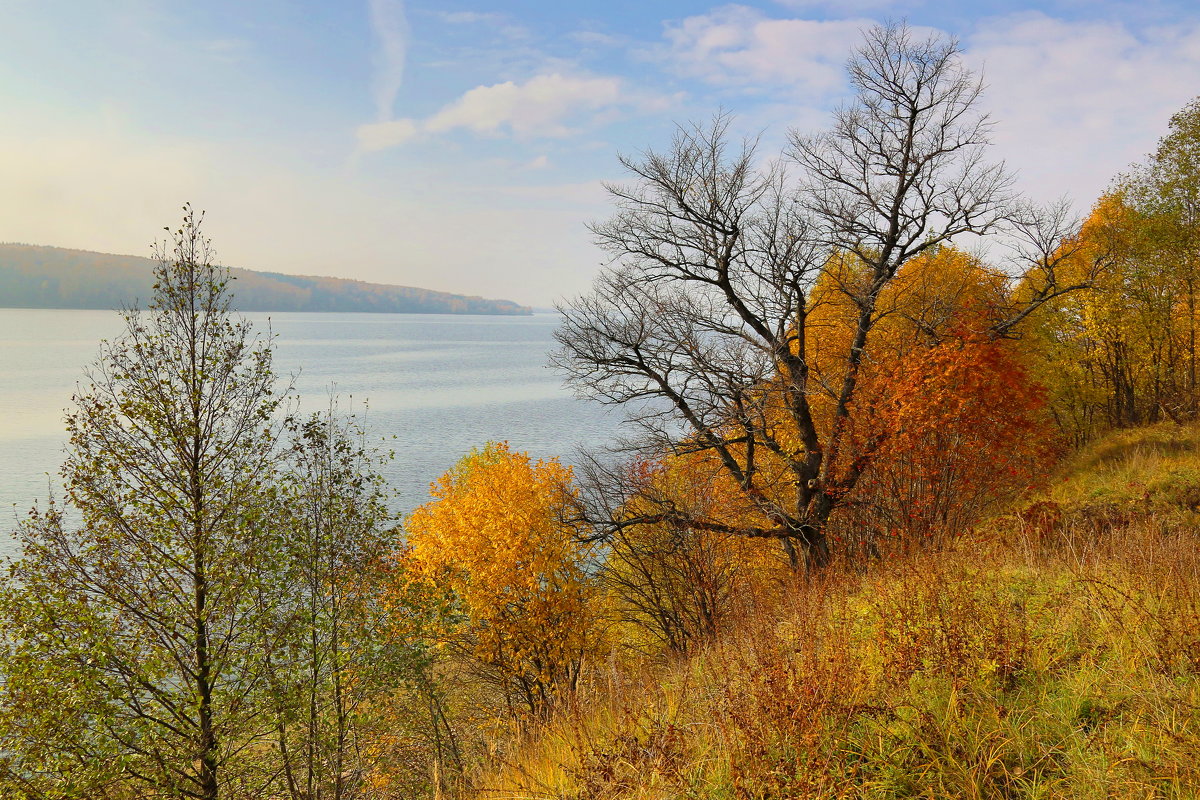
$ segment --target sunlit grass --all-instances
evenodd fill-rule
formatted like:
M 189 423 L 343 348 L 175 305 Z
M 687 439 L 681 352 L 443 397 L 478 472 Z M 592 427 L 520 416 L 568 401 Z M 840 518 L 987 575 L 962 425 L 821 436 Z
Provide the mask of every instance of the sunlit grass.
M 1200 541 L 1190 500 L 1200 489 L 1200 430 L 1164 426 L 1114 435 L 1079 456 L 1038 503 L 1054 512 L 1008 516 L 947 548 L 882 562 L 862 574 L 847 572 L 796 585 L 778 605 L 745 610 L 723 637 L 685 660 L 636 670 L 617 662 L 597 671 L 571 708 L 527 736 L 521 745 L 474 780 L 477 797 L 746 799 L 753 798 L 1188 798 L 1200 796 Z

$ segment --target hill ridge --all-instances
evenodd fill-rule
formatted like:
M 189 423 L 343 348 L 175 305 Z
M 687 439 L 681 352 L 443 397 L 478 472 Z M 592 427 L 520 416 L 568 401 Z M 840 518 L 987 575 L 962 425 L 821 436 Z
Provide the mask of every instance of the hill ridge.
M 109 309 L 128 306 L 151 297 L 153 258 L 43 245 L 7 242 L 0 244 L 0 307 L 26 308 Z M 517 315 L 530 315 L 533 309 L 513 301 L 330 276 L 298 275 L 230 267 L 231 276 L 236 280 L 233 303 L 238 311 L 311 311 Z

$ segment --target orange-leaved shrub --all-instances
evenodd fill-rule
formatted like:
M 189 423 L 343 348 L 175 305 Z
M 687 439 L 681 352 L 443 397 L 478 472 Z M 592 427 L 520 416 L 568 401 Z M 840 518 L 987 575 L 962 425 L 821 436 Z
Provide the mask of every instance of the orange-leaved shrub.
M 930 542 L 967 531 L 985 516 L 998 510 L 1043 479 L 1059 452 L 1054 422 L 1046 412 L 1045 392 L 1029 375 L 1012 341 L 979 337 L 950 338 L 932 346 L 915 348 L 874 386 L 874 426 L 884 434 L 874 447 L 872 461 L 858 488 L 858 503 L 848 504 L 849 516 L 864 535 L 894 537 L 906 542 Z
M 573 500 L 571 469 L 554 460 L 536 461 L 504 444 L 490 444 L 467 455 L 432 486 L 433 500 L 414 511 L 407 522 L 410 550 L 406 557 L 416 576 L 445 593 L 449 607 L 439 628 L 440 644 L 464 658 L 474 675 L 500 691 L 506 707 L 538 714 L 548 709 L 560 695 L 574 687 L 585 659 L 598 640 L 594 620 L 597 611 L 590 548 L 576 538 L 564 512 Z

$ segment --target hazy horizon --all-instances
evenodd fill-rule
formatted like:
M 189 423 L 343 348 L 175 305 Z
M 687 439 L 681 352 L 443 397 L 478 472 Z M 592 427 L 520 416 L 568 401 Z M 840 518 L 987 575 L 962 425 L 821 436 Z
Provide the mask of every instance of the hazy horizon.
M 601 183 L 623 178 L 615 155 L 668 144 L 675 122 L 706 119 L 721 107 L 735 114 L 740 132 L 763 135 L 764 154 L 778 149 L 788 129 L 817 130 L 849 91 L 842 65 L 864 27 L 888 18 L 959 37 L 969 65 L 982 70 L 988 87 L 980 106 L 994 117 L 994 156 L 1018 171 L 1018 189 L 1041 201 L 1067 196 L 1083 213 L 1113 177 L 1152 149 L 1170 117 L 1200 88 L 1200 7 L 1178 0 L 1136 3 L 1011 0 L 968 4 L 912 0 L 760 0 L 737 4 L 682 2 L 551 3 L 546 0 L 365 0 L 356 4 L 211 2 L 207 4 L 79 1 L 67 16 L 52 5 L 21 0 L 6 6 L 0 88 L 7 112 L 0 126 L 0 240 L 143 256 L 186 201 L 208 212 L 206 227 L 223 263 L 285 274 L 320 275 L 494 297 L 542 307 L 585 291 L 602 261 L 584 224 L 611 211 Z

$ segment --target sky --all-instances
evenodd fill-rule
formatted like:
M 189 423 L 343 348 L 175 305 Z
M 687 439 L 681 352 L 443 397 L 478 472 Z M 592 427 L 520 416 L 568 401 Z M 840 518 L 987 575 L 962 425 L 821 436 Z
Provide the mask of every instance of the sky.
M 612 213 L 603 183 L 624 178 L 616 156 L 666 146 L 677 123 L 705 120 L 721 109 L 735 114 L 737 131 L 761 137 L 764 154 L 782 149 L 789 129 L 817 131 L 849 93 L 843 67 L 862 30 L 881 20 L 903 20 L 959 39 L 967 62 L 987 83 L 981 106 L 995 121 L 992 156 L 1017 172 L 1019 189 L 1041 203 L 1066 196 L 1084 213 L 1117 174 L 1152 151 L 1171 115 L 1200 92 L 1200 4 L 1192 0 L 1044 0 L 827 0 L 766 0 L 733 4 L 656 0 L 88 0 L 0 0 L 0 240 L 143 255 L 188 202 L 206 211 L 205 229 L 227 265 L 297 274 L 326 275 L 516 300 L 543 307 L 585 291 L 605 260 L 585 226 Z

